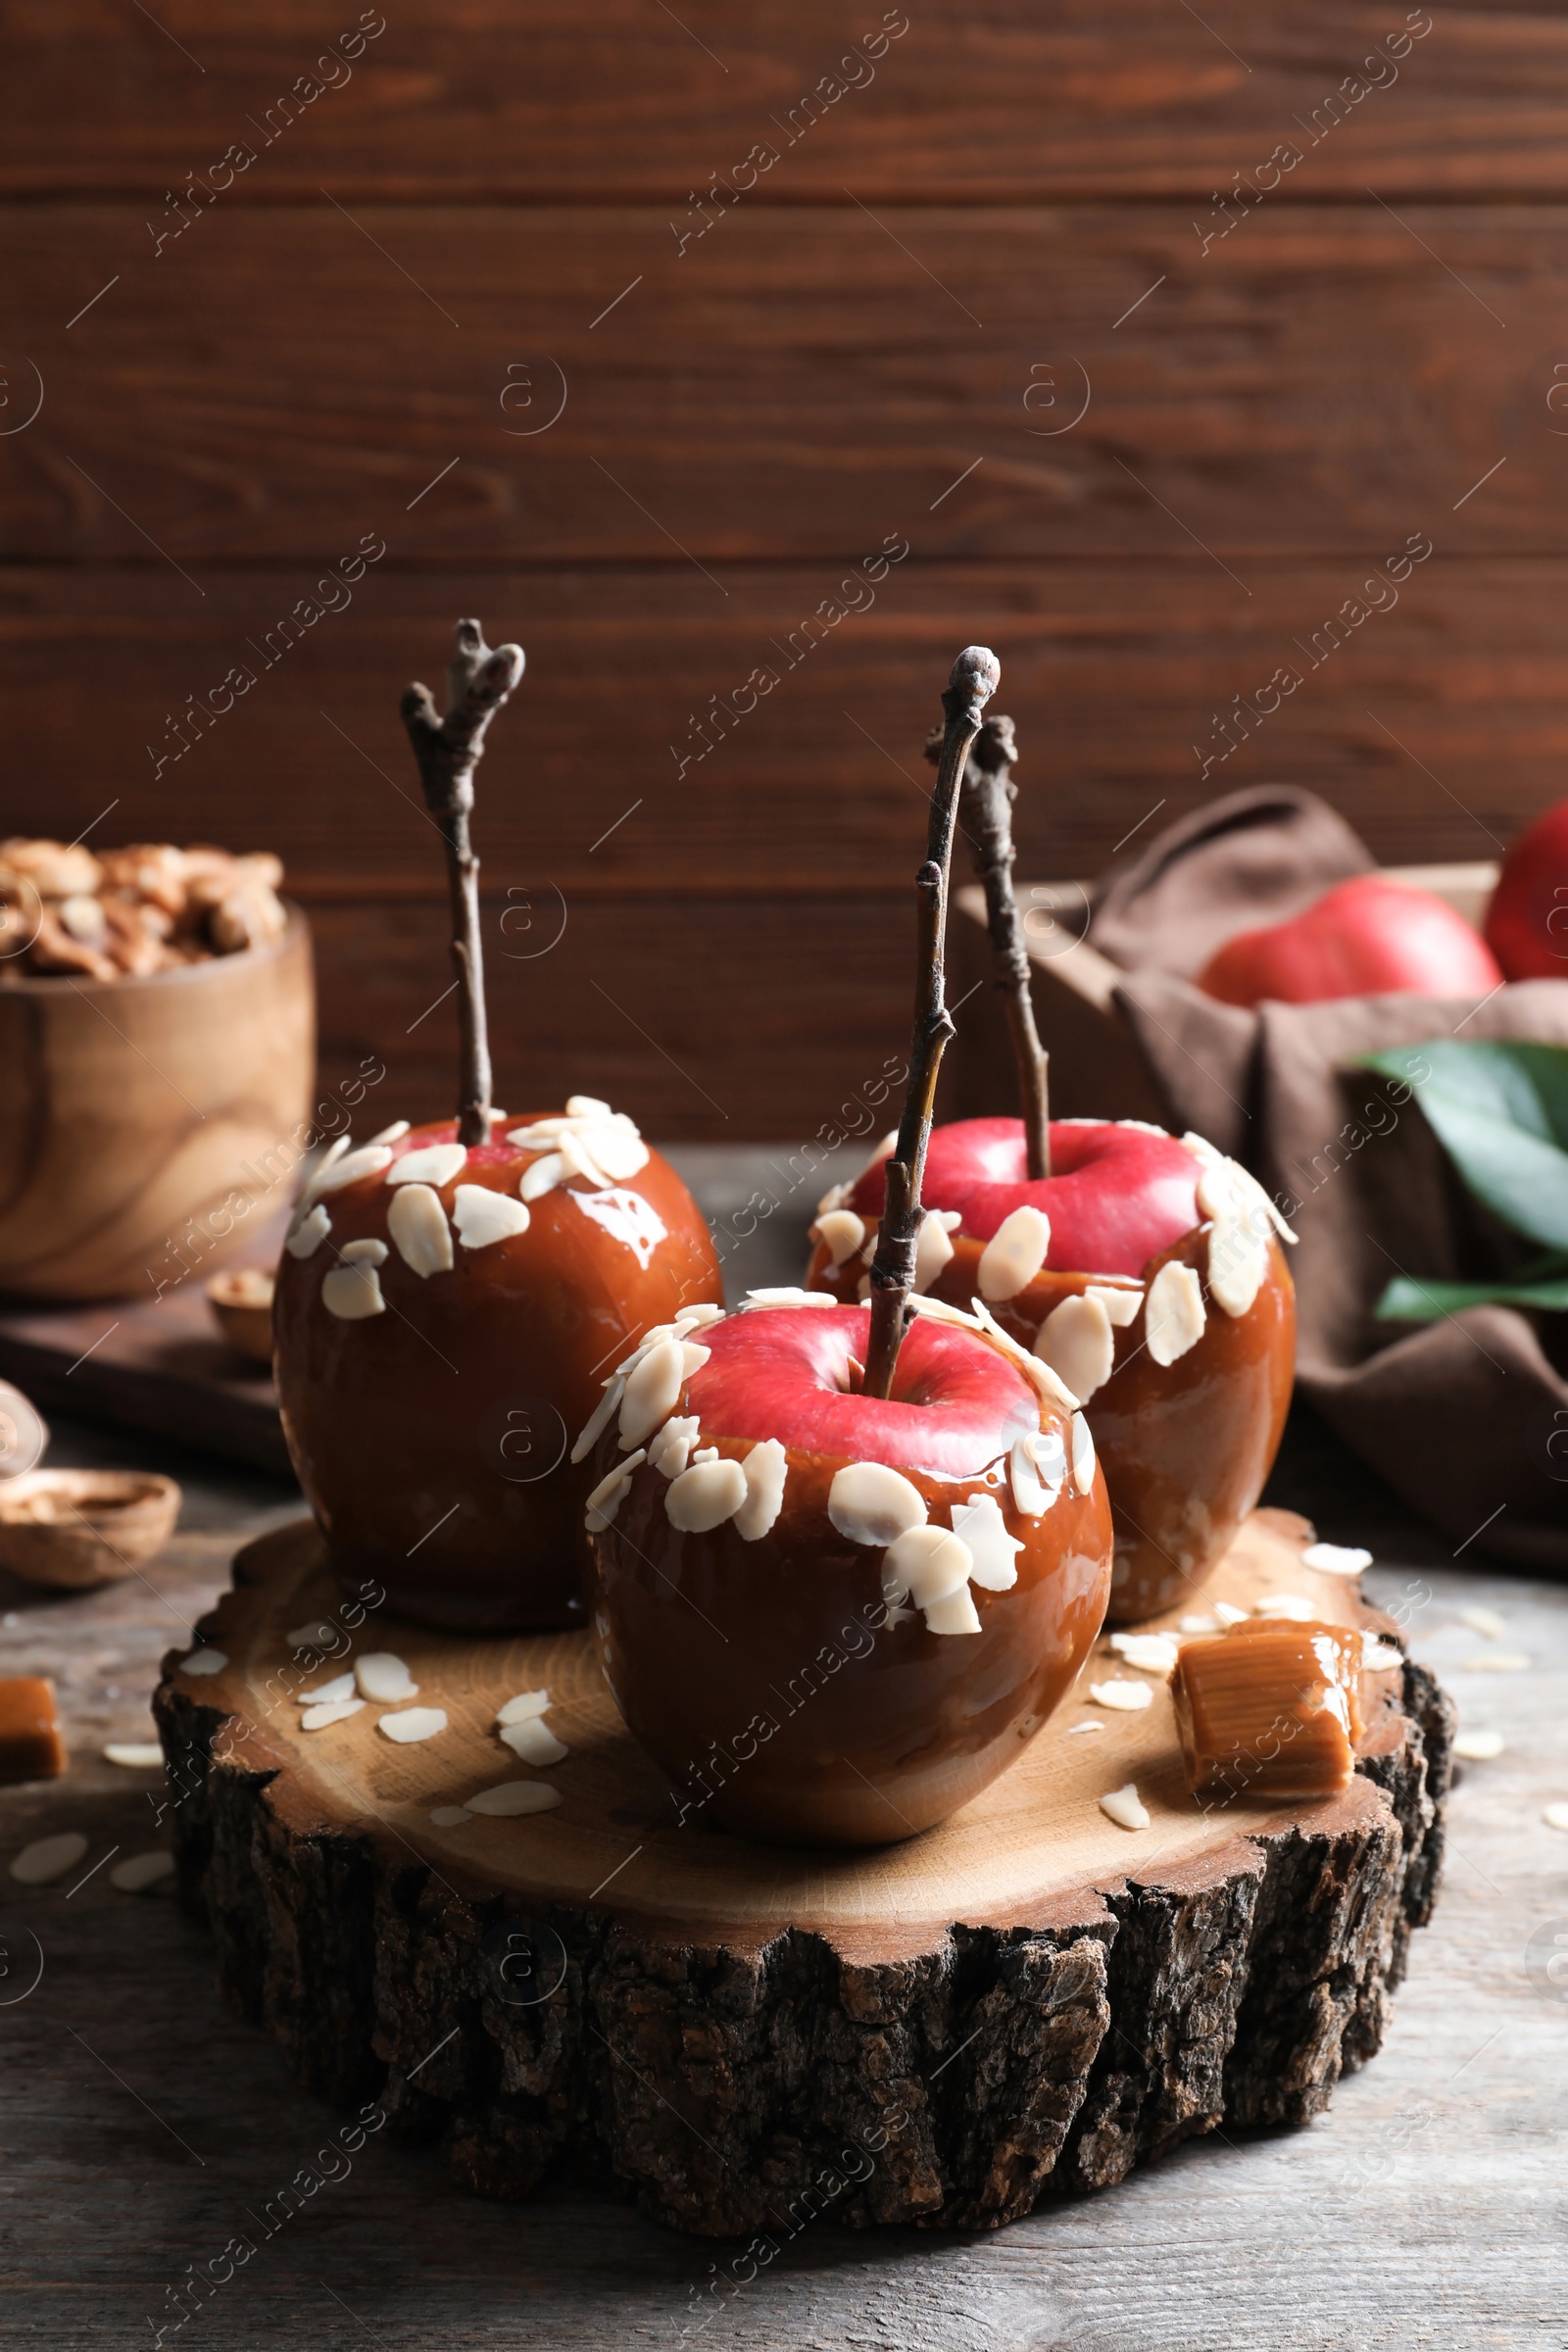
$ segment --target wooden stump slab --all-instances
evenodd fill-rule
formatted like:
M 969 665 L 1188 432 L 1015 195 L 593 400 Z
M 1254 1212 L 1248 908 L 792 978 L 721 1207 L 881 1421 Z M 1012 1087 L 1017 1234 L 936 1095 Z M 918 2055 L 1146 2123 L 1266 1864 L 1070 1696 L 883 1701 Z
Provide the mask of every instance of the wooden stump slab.
M 1364 1678 L 1369 1727 L 1351 1788 L 1314 1804 L 1230 1800 L 1204 1811 L 1184 1789 L 1169 1696 L 1133 1715 L 1068 1701 L 1003 1778 L 943 1827 L 898 1845 L 840 1854 L 760 1846 L 690 1820 L 620 1724 L 584 1634 L 474 1640 L 396 1624 L 372 1604 L 350 1630 L 317 1532 L 308 1521 L 270 1534 L 238 1555 L 235 1586 L 201 1631 L 227 1663 L 198 1679 L 170 1657 L 157 1698 L 184 1892 L 211 1923 L 226 1995 L 278 2039 L 305 2083 L 339 2098 L 375 2092 L 402 2133 L 444 2142 L 458 2176 L 481 2194 L 522 2196 L 547 2174 L 603 2179 L 674 2227 L 781 2241 L 824 2210 L 846 2221 L 990 2228 L 1026 2214 L 1044 2192 L 1101 2189 L 1196 2132 L 1306 2121 L 1379 2045 L 1411 1931 L 1429 1916 L 1440 1861 L 1452 1709 L 1416 1664 Z M 1346 1580 L 1305 1568 L 1306 1522 L 1268 1510 L 1248 1522 L 1200 1605 L 1300 1592 L 1326 1620 L 1393 1632 Z M 397 1653 L 449 1727 L 427 1743 L 398 1746 L 377 1730 L 378 1704 L 323 1732 L 302 1733 L 297 1695 L 374 1648 Z M 494 1714 L 513 1693 L 543 1687 L 567 1758 L 534 1775 L 498 1741 Z M 550 1780 L 564 1800 L 554 1811 L 435 1826 L 430 1815 L 498 1783 Z M 1128 1834 L 1100 1811 L 1098 1796 L 1131 1780 L 1150 1810 L 1150 1829 Z M 285 1634 L 316 1617 L 343 1625 L 335 1656 L 297 1657 Z M 1127 1671 L 1101 1642 L 1079 1686 Z

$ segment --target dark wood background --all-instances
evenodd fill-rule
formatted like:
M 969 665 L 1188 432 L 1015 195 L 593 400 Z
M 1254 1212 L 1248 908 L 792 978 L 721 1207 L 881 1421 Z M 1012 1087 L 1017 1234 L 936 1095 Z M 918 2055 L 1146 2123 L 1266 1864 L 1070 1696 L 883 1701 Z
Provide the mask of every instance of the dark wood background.
M 791 111 L 884 22 L 879 6 L 467 0 L 386 0 L 385 31 L 266 146 L 267 112 L 358 19 L 351 1 L 263 0 L 242 12 L 178 0 L 64 0 L 1 10 L 0 185 L 6 192 L 0 482 L 0 655 L 8 696 L 4 828 L 275 846 L 318 930 L 327 1081 L 378 1051 L 413 1115 L 445 1107 L 452 1052 L 438 843 L 419 810 L 395 701 L 409 676 L 435 678 L 460 612 L 526 645 L 529 672 L 480 779 L 499 1092 L 515 1109 L 589 1088 L 671 1137 L 809 1133 L 905 1042 L 909 878 L 923 830 L 921 741 L 955 649 L 993 643 L 1024 748 L 1023 864 L 1039 876 L 1094 872 L 1124 839 L 1233 784 L 1283 776 L 1323 790 L 1389 859 L 1480 857 L 1567 786 L 1566 534 L 1568 386 L 1568 18 L 1559 6 L 1447 9 L 1331 128 L 1327 100 L 1408 17 L 1399 4 L 1187 8 L 1181 0 L 911 0 L 906 29 L 790 145 Z M 1206 784 L 1195 746 L 1413 533 L 1435 553 Z M 911 551 L 752 714 L 680 775 L 671 750 L 888 537 Z M 207 692 L 366 533 L 387 554 L 176 762 L 168 718 Z M 721 191 L 759 141 L 780 158 L 736 203 Z M 1290 139 L 1303 160 L 1258 203 L 1257 168 Z M 220 192 L 211 168 L 240 139 L 257 160 Z

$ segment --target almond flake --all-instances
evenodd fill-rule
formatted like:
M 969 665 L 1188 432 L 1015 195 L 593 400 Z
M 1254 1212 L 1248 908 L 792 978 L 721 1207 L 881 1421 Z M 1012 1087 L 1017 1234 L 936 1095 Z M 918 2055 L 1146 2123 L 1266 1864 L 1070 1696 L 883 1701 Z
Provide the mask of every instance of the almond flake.
M 606 1386 L 605 1395 L 572 1447 L 570 1459 L 573 1464 L 580 1462 L 591 1450 L 611 1419 L 619 1408 L 624 1395 L 625 1381 L 613 1377 Z
M 855 1212 L 841 1208 L 834 1208 L 820 1215 L 810 1230 L 809 1237 L 827 1247 L 831 1264 L 835 1270 L 844 1264 L 864 1243 L 866 1232 L 864 1221 Z
M 538 1767 L 559 1763 L 569 1753 L 567 1745 L 552 1733 L 540 1718 L 534 1717 L 500 1728 L 499 1737 L 524 1763 Z
M 1214 1613 L 1223 1626 L 1227 1627 L 1243 1622 L 1248 1615 L 1247 1611 L 1231 1603 L 1217 1600 L 1214 1605 Z
M 950 1517 L 954 1532 L 969 1549 L 972 1564 L 969 1572 L 972 1582 L 986 1591 L 1008 1591 L 1017 1583 L 1016 1553 L 1024 1548 L 1023 1541 L 1010 1537 L 1000 1505 L 993 1494 L 979 1492 L 951 1506 Z
M 564 1183 L 567 1171 L 561 1152 L 551 1151 L 529 1164 L 521 1176 L 518 1189 L 522 1202 L 532 1202 Z
M 1381 1642 L 1370 1632 L 1363 1632 L 1361 1664 L 1364 1670 L 1375 1672 L 1389 1671 L 1403 1665 L 1403 1655 L 1397 1647 Z
M 306 1193 L 312 1201 L 324 1195 L 335 1193 L 354 1183 L 378 1174 L 392 1163 L 393 1153 L 387 1146 L 368 1145 L 338 1157 L 324 1158 L 309 1182 Z
M 1081 1495 L 1087 1496 L 1092 1493 L 1096 1467 L 1096 1452 L 1088 1423 L 1082 1412 L 1073 1414 L 1071 1425 L 1071 1468 L 1073 1485 Z
M 1110 1376 L 1114 1365 L 1114 1339 L 1111 1319 L 1102 1298 L 1089 1293 L 1063 1298 L 1040 1324 L 1033 1345 L 1033 1352 L 1053 1369 L 1081 1401 L 1087 1402 Z
M 289 1254 L 299 1260 L 308 1259 L 331 1231 L 331 1221 L 325 1206 L 317 1202 L 297 1218 L 288 1231 L 284 1246 Z
M 929 1604 L 923 1612 L 926 1631 L 941 1636 L 959 1636 L 976 1634 L 983 1630 L 969 1591 L 966 1585 Z
M 671 1338 L 662 1340 L 646 1351 L 628 1376 L 620 1408 L 617 1439 L 623 1451 L 640 1446 L 674 1413 L 687 1376 L 683 1344 Z
M 1092 1720 L 1084 1720 L 1067 1728 L 1066 1736 L 1079 1736 L 1091 1734 L 1102 1734 L 1106 1728 L 1102 1723 Z
M 1178 1260 L 1169 1260 L 1160 1267 L 1150 1286 L 1146 1301 L 1146 1342 L 1151 1360 L 1165 1368 L 1189 1351 L 1202 1335 L 1206 1320 L 1201 1288 L 1195 1270 Z
M 388 1208 L 387 1222 L 389 1234 L 405 1263 L 420 1278 L 453 1269 L 454 1261 L 452 1236 L 447 1214 L 437 1192 L 424 1182 L 411 1182 L 394 1195 Z
M 128 1857 L 113 1866 L 109 1873 L 110 1882 L 117 1889 L 132 1893 L 149 1891 L 174 1876 L 175 1866 L 173 1855 L 163 1849 L 151 1849 Z
M 377 1268 L 387 1260 L 389 1253 L 387 1245 L 375 1237 L 361 1237 L 346 1242 L 339 1252 L 340 1258 L 349 1265 Z
M 1490 1640 L 1499 1640 L 1507 1631 L 1507 1621 L 1493 1609 L 1478 1605 L 1460 1608 L 1456 1613 L 1458 1620 L 1471 1630 Z
M 1151 1816 L 1139 1796 L 1135 1784 L 1129 1783 L 1120 1788 L 1101 1796 L 1099 1802 L 1101 1810 L 1117 1825 L 1128 1831 L 1141 1831 L 1150 1827 Z
M 1557 1801 L 1546 1806 L 1544 1810 L 1543 1818 L 1545 1824 L 1555 1830 L 1568 1831 L 1568 1802 Z
M 9 1875 L 17 1882 L 31 1886 L 51 1884 L 71 1871 L 86 1855 L 88 1839 L 77 1832 L 67 1832 L 45 1837 L 30 1842 L 12 1858 Z
M 385 1181 L 390 1187 L 419 1182 L 437 1188 L 448 1184 L 466 1166 L 468 1155 L 467 1148 L 459 1142 L 421 1147 L 405 1154 L 394 1163 Z
M 1136 1322 L 1144 1303 L 1144 1291 L 1141 1283 L 1126 1285 L 1098 1282 L 1086 1285 L 1084 1297 L 1095 1300 L 1102 1306 L 1112 1325 L 1118 1328 L 1128 1328 Z
M 1307 1622 L 1316 1619 L 1319 1613 L 1314 1604 L 1302 1596 L 1286 1593 L 1276 1593 L 1260 1597 L 1253 1602 L 1253 1615 L 1263 1618 Z
M 787 1449 L 778 1440 L 770 1439 L 755 1445 L 742 1465 L 747 1489 L 746 1498 L 734 1515 L 735 1529 L 745 1542 L 758 1541 L 772 1529 L 781 1511 L 787 1477 Z
M 537 1718 L 547 1712 L 551 1702 L 546 1688 L 516 1694 L 504 1703 L 497 1713 L 496 1722 L 498 1726 L 507 1727 Z
M 692 1449 L 701 1433 L 698 1415 L 674 1416 L 664 1424 L 648 1450 L 648 1460 L 667 1481 L 671 1481 L 688 1467 Z
M 1268 1226 L 1256 1210 L 1256 1227 L 1246 1213 L 1228 1213 L 1215 1219 L 1210 1228 L 1207 1246 L 1207 1270 L 1210 1296 L 1227 1314 L 1236 1319 L 1250 1312 L 1268 1270 Z
M 302 1732 L 316 1733 L 347 1720 L 362 1710 L 366 1702 L 361 1697 L 346 1697 L 337 1700 L 309 1706 L 302 1713 L 300 1721 Z
M 461 1803 L 436 1807 L 428 1816 L 432 1825 L 442 1829 L 455 1827 L 470 1818 L 468 1808 Z
M 354 1672 L 346 1671 L 323 1684 L 297 1694 L 297 1703 L 302 1706 L 330 1703 L 353 1696 L 356 1686 Z
M 1172 1671 L 1177 1661 L 1177 1644 L 1173 1636 L 1164 1633 L 1147 1634 L 1112 1633 L 1109 1638 L 1110 1646 L 1126 1665 L 1140 1671 L 1165 1676 Z
M 907 1529 L 886 1549 L 881 1570 L 882 1598 L 892 1606 L 908 1600 L 916 1607 L 927 1611 L 932 1604 L 967 1587 L 973 1558 L 963 1540 L 949 1531 L 928 1524 Z
M 591 1534 L 601 1532 L 614 1521 L 621 1503 L 630 1490 L 632 1472 L 647 1459 L 646 1452 L 639 1448 L 612 1469 L 588 1496 L 585 1511 L 585 1529 Z
M 561 1792 L 548 1783 L 536 1781 L 513 1781 L 479 1791 L 466 1802 L 466 1810 L 470 1814 L 494 1817 L 511 1817 L 543 1811 L 561 1805 Z
M 831 1293 L 810 1291 L 795 1286 L 774 1286 L 748 1291 L 739 1310 L 809 1307 L 836 1307 L 841 1303 Z
M 981 1298 L 976 1298 L 970 1303 L 984 1334 L 1024 1372 L 1044 1399 L 1070 1412 L 1077 1408 L 1079 1400 L 1051 1366 L 1020 1344 L 997 1321 Z
M 1089 1695 L 1095 1703 L 1113 1711 L 1138 1712 L 1146 1710 L 1152 1704 L 1153 1692 L 1151 1685 L 1113 1677 L 1109 1682 L 1089 1685 Z
M 412 1679 L 407 1665 L 401 1657 L 392 1652 L 370 1652 L 357 1660 L 354 1671 L 359 1692 L 364 1697 L 383 1704 L 416 1695 L 419 1686 Z
M 410 1132 L 410 1122 L 404 1118 L 393 1122 L 369 1139 L 370 1147 L 389 1146 L 401 1140 L 403 1136 Z
M 1505 1742 L 1502 1735 L 1496 1731 L 1478 1730 L 1456 1734 L 1453 1742 L 1453 1753 L 1461 1759 L 1478 1761 L 1494 1759 L 1504 1751 Z
M 924 1498 L 907 1479 L 884 1464 L 862 1462 L 845 1465 L 835 1474 L 829 1490 L 828 1515 L 835 1530 L 851 1542 L 868 1545 L 888 1546 L 909 1530 L 925 1523 L 928 1511 Z
M 1358 1575 L 1373 1564 L 1373 1554 L 1362 1547 L 1348 1547 L 1320 1542 L 1306 1547 L 1301 1554 L 1302 1565 L 1321 1573 L 1349 1577 Z
M 140 1742 L 114 1742 L 105 1745 L 102 1752 L 106 1760 L 115 1765 L 133 1770 L 154 1770 L 162 1767 L 164 1760 L 162 1746 L 156 1741 Z
M 701 1302 L 681 1309 L 675 1320 L 676 1331 L 682 1333 L 688 1328 L 698 1328 L 725 1318 L 725 1309 L 720 1305 L 710 1302 Z
M 1210 1635 L 1222 1631 L 1223 1621 L 1216 1615 L 1194 1614 L 1183 1616 L 1179 1622 L 1179 1632 L 1189 1636 Z
M 1529 1671 L 1533 1662 L 1528 1654 L 1494 1651 L 1464 1661 L 1459 1671 L 1504 1673 Z
M 1051 1227 L 1049 1217 L 1040 1209 L 1026 1202 L 1008 1213 L 984 1249 L 979 1263 L 977 1280 L 982 1298 L 993 1305 L 1012 1298 L 1035 1279 L 1045 1265 L 1050 1246 Z
M 215 1647 L 203 1646 L 192 1650 L 180 1663 L 177 1670 L 189 1676 L 208 1677 L 220 1673 L 228 1664 L 227 1655 Z
M 853 1190 L 850 1184 L 840 1182 L 830 1187 L 817 1202 L 816 1211 L 818 1219 L 844 1207 Z
M 747 1499 L 748 1486 L 743 1464 L 738 1460 L 717 1459 L 697 1463 L 680 1474 L 665 1492 L 665 1512 L 672 1526 L 687 1533 L 706 1533 L 733 1517 Z
M 463 1249 L 479 1250 L 526 1232 L 532 1219 L 526 1202 L 491 1188 L 473 1184 L 459 1185 L 454 1195 L 454 1220 Z
M 935 1211 L 926 1211 L 917 1237 L 914 1287 L 916 1294 L 926 1293 L 955 1255 L 954 1246 L 950 1237 L 952 1226 L 959 1221 Z
M 330 1313 L 341 1320 L 362 1320 L 384 1313 L 385 1305 L 375 1265 L 351 1262 L 331 1268 L 322 1279 L 321 1301 Z
M 400 1744 L 417 1743 L 430 1740 L 447 1729 L 448 1717 L 445 1709 L 416 1706 L 397 1713 L 381 1715 L 376 1728 L 388 1739 Z

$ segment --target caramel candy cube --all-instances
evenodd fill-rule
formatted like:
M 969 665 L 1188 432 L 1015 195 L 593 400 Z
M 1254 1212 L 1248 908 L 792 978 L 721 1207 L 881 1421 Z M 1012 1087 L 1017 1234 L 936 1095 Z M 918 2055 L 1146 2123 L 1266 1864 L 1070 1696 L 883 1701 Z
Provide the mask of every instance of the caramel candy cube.
M 0 1786 L 64 1775 L 68 1761 L 53 1683 L 41 1678 L 0 1678 Z
M 1189 1788 L 1196 1794 L 1235 1798 L 1304 1797 L 1331 1793 L 1346 1788 L 1353 1775 L 1356 1742 L 1364 1730 L 1358 1696 L 1362 1639 L 1359 1630 L 1316 1622 L 1252 1618 L 1220 1635 L 1182 1642 L 1170 1685 Z

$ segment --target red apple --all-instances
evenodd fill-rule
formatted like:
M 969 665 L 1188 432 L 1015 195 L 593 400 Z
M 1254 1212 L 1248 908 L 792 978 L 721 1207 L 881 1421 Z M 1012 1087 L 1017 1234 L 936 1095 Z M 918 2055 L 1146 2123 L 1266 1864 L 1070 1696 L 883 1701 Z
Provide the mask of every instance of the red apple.
M 1544 977 L 1568 978 L 1568 801 L 1549 809 L 1517 837 L 1505 854 L 1485 922 L 1485 937 L 1502 970 L 1511 982 Z
M 1116 1524 L 1116 1556 L 1108 1615 L 1119 1622 L 1149 1616 L 1196 1595 L 1259 1496 L 1282 1436 L 1295 1363 L 1294 1291 L 1274 1228 L 1280 1221 L 1254 1180 L 1197 1136 L 1180 1140 L 1137 1122 L 1053 1121 L 1050 1178 L 1028 1179 L 1024 1128 L 1016 1118 L 961 1121 L 933 1131 L 926 1164 L 919 1279 L 926 1295 L 960 1305 L 979 1298 L 1021 1345 L 1043 1357 L 1089 1411 Z M 884 1198 L 880 1152 L 852 1187 L 839 1188 L 820 1204 L 808 1285 L 844 1300 L 859 1296 Z
M 1382 874 L 1370 872 L 1340 883 L 1290 921 L 1238 934 L 1220 948 L 1197 977 L 1197 986 L 1221 1002 L 1249 1007 L 1266 1000 L 1302 1004 L 1352 996 L 1408 992 L 1455 1000 L 1485 995 L 1502 983 L 1503 974 L 1486 942 L 1451 906 L 1435 896 Z
M 575 1537 L 585 1475 L 569 1458 L 570 1437 L 595 1406 L 606 1372 L 651 1329 L 693 1307 L 716 1312 L 723 1294 L 710 1231 L 681 1180 L 627 1120 L 589 1098 L 572 1098 L 564 1112 L 493 1120 L 492 1142 L 464 1151 L 452 1120 L 409 1131 L 398 1125 L 357 1150 L 336 1146 L 305 1188 L 280 1260 L 274 1305 L 275 1366 L 285 1433 L 298 1476 L 350 1590 L 373 1576 L 397 1612 L 426 1624 L 489 1630 L 580 1625 Z
M 906 1838 L 944 1819 L 1004 1771 L 1071 1687 L 1102 1622 L 1111 1563 L 1110 1517 L 1087 1429 L 1046 1365 L 973 1318 L 928 1303 L 903 1340 L 888 1399 L 859 1392 L 869 1310 L 767 1302 L 805 1295 L 760 1293 L 749 1310 L 641 1350 L 607 1392 L 588 1516 L 593 1626 L 606 1677 L 630 1730 L 671 1777 L 678 1820 L 708 1817 L 746 1834 L 790 1843 L 875 1844 Z

